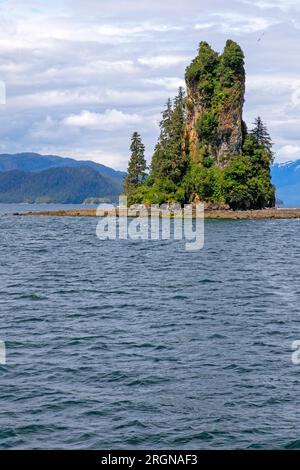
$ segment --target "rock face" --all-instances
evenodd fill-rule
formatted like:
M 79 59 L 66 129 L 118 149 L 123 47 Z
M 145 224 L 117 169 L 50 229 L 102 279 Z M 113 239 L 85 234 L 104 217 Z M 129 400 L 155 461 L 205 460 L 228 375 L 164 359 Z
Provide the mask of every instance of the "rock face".
M 212 158 L 215 164 L 223 168 L 229 160 L 231 155 L 239 153 L 241 150 L 246 129 L 242 119 L 245 89 L 244 55 L 239 45 L 229 40 L 226 44 L 223 54 L 219 55 L 205 42 L 200 43 L 198 55 L 187 68 L 185 77 L 187 89 L 186 106 L 186 126 L 184 136 L 184 144 L 185 150 L 194 161 L 201 163 L 207 158 Z

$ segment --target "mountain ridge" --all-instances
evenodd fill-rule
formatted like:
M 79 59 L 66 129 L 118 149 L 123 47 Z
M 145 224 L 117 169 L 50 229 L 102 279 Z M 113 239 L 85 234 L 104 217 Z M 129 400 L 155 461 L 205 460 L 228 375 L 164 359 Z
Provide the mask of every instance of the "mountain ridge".
M 32 152 L 20 152 L 22 153 L 10 154 L 0 154 L 0 172 L 13 170 L 17 170 L 29 172 L 36 172 L 46 170 L 51 168 L 68 167 L 88 167 L 94 169 L 102 174 L 113 177 L 117 179 L 122 178 L 127 174 L 122 171 L 116 170 L 103 164 L 97 163 L 91 160 L 79 160 L 69 157 L 63 157 L 56 155 L 44 155 Z
M 18 170 L 12 170 L 5 172 L 0 172 L 0 203 L 51 203 L 80 204 L 89 198 L 93 198 L 97 199 L 104 198 L 113 201 L 115 201 L 122 190 L 122 181 L 102 174 L 91 168 L 83 167 L 62 167 L 58 168 L 51 168 L 38 172 L 26 172 Z

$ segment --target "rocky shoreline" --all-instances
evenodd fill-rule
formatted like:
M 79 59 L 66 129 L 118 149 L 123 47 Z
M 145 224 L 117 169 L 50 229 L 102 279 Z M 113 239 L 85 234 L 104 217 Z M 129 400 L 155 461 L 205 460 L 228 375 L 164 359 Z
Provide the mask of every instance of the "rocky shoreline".
M 205 219 L 231 219 L 235 220 L 240 219 L 300 219 L 300 208 L 292 209 L 287 209 L 271 209 L 242 211 L 222 210 L 205 210 Z M 149 216 L 148 210 L 140 211 L 127 210 L 127 214 L 123 212 L 119 215 L 119 209 L 103 209 L 100 211 L 95 208 L 88 209 L 84 208 L 82 209 L 63 210 L 51 211 L 16 213 L 13 215 L 17 216 L 34 216 L 57 217 L 101 217 L 108 216 L 112 217 L 114 216 L 121 217 L 125 215 L 129 217 L 136 217 L 140 216 L 145 217 Z M 169 211 L 160 211 L 160 217 L 169 217 Z M 182 215 L 181 211 L 172 213 L 170 217 L 181 217 Z

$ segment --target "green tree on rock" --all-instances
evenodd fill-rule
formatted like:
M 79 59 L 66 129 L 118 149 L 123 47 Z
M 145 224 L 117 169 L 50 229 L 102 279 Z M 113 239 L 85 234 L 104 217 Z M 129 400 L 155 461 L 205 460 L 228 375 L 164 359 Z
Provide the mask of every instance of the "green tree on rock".
M 255 119 L 254 126 L 250 133 L 254 136 L 258 144 L 262 146 L 269 154 L 273 159 L 274 155 L 272 151 L 273 143 L 269 133 L 267 127 L 263 122 L 260 116 Z
M 147 166 L 144 154 L 145 152 L 145 147 L 138 132 L 134 132 L 132 136 L 130 149 L 131 151 L 131 155 L 128 166 L 127 176 L 124 182 L 124 192 L 126 196 L 131 196 L 142 183 L 146 176 L 146 172 Z
M 185 116 L 184 93 L 182 88 L 179 88 L 178 93 L 173 102 L 169 99 L 166 104 L 165 109 L 162 114 L 162 119 L 160 123 L 160 134 L 158 142 L 156 146 L 152 160 L 151 167 L 150 181 L 154 182 L 158 180 L 168 180 L 174 183 L 178 183 L 182 178 L 186 168 L 186 161 L 183 157 L 182 141 L 185 122 Z

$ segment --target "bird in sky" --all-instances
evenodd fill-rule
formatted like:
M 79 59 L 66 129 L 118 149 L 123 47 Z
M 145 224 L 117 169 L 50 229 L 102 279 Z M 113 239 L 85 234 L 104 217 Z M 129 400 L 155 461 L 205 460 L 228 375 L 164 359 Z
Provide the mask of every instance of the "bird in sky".
M 261 42 L 262 38 L 265 36 L 265 32 L 263 32 L 262 36 L 258 38 L 257 42 Z

